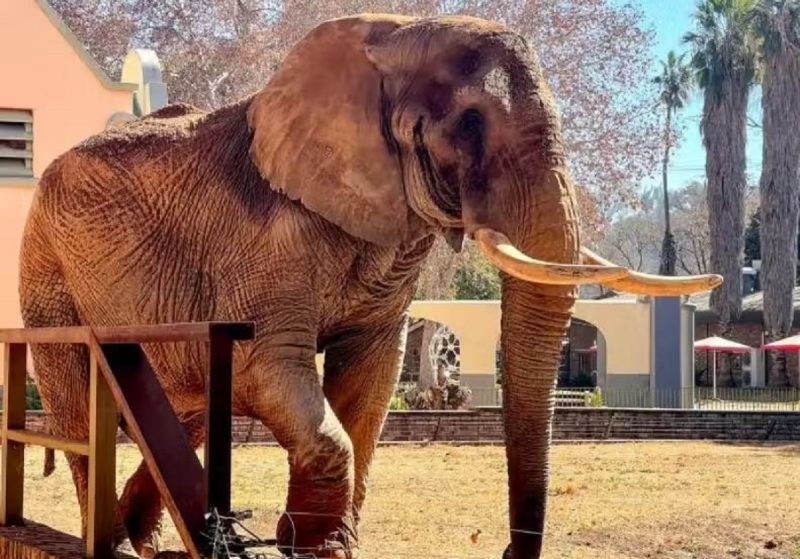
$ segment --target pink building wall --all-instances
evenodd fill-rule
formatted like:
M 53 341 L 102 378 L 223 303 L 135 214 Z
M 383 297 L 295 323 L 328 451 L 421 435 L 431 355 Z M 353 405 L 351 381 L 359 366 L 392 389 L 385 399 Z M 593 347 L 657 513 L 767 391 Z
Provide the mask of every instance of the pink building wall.
M 104 129 L 113 113 L 131 111 L 133 86 L 111 82 L 82 49 L 74 37 L 43 0 L 0 0 L 0 109 L 19 109 L 33 111 L 33 179 L 0 178 L 0 328 L 21 326 L 18 298 L 18 253 L 26 216 L 41 174 L 53 159 L 83 139 Z

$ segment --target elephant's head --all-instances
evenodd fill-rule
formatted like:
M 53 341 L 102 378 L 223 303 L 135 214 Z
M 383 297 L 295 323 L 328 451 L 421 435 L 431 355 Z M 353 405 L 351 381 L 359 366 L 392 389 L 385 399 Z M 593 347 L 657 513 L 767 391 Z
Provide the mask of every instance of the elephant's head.
M 251 152 L 262 174 L 272 185 L 355 236 L 382 245 L 396 245 L 423 227 L 437 229 L 458 246 L 465 232 L 475 238 L 486 256 L 503 271 L 502 336 L 505 417 L 510 494 L 511 558 L 539 557 L 544 521 L 553 394 L 562 338 L 569 322 L 577 284 L 597 282 L 636 293 L 670 295 L 711 289 L 721 280 L 715 276 L 667 279 L 628 272 L 581 248 L 575 191 L 567 168 L 557 109 L 538 62 L 521 37 L 498 24 L 465 17 L 422 19 L 382 15 L 365 15 L 326 22 L 314 30 L 289 55 L 268 86 L 252 102 L 248 116 L 254 135 Z

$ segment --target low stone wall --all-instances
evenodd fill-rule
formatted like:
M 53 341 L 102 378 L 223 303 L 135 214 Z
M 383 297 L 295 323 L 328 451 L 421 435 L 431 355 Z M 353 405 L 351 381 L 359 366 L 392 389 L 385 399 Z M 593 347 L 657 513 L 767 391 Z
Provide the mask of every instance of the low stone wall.
M 712 411 L 612 408 L 556 409 L 553 431 L 554 440 L 657 439 L 779 441 L 800 441 L 800 412 Z M 390 411 L 380 441 L 388 443 L 413 442 L 503 443 L 502 411 L 498 408 L 482 408 L 477 410 L 440 412 L 432 411 Z M 233 423 L 233 441 L 238 444 L 266 444 L 275 442 L 270 432 L 260 422 L 237 416 Z M 45 421 L 42 413 L 28 412 L 28 429 L 43 430 Z M 126 439 L 120 434 L 120 442 Z
M 663 439 L 765 441 L 790 441 L 800 442 L 800 412 L 726 411 L 598 408 L 600 409 L 562 409 L 557 411 L 554 427 L 554 438 L 564 440 L 597 439 Z
M 702 411 L 682 410 L 590 408 L 561 408 L 556 410 L 552 436 L 556 440 L 652 439 L 691 439 L 769 441 L 800 441 L 800 413 L 794 412 Z M 468 412 L 391 412 L 388 418 L 381 439 L 386 442 L 407 441 L 498 442 L 503 442 L 502 411 L 497 408 L 486 408 Z

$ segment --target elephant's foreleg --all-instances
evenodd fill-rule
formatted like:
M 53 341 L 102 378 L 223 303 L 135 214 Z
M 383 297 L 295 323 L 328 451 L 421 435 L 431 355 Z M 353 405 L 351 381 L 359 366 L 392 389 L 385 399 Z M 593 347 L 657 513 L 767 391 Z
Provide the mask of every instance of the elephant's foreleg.
M 293 552 L 301 555 L 310 551 L 317 557 L 345 557 L 349 555 L 323 551 L 323 547 L 350 546 L 350 529 L 352 523 L 353 471 L 353 454 L 350 440 L 324 396 L 314 362 L 316 340 L 312 339 L 305 344 L 290 343 L 269 349 L 269 355 L 258 360 L 259 364 L 246 373 L 246 390 L 255 400 L 252 413 L 270 429 L 278 442 L 288 451 L 290 470 L 289 489 L 286 510 L 278 525 L 278 540 L 284 552 Z M 340 542 L 332 546 L 325 546 L 326 542 Z
M 385 327 L 373 327 L 332 347 L 326 348 L 324 391 L 337 416 L 350 437 L 354 448 L 355 467 L 354 516 L 357 522 L 361 506 L 365 497 L 368 472 L 400 370 L 405 343 L 405 320 Z

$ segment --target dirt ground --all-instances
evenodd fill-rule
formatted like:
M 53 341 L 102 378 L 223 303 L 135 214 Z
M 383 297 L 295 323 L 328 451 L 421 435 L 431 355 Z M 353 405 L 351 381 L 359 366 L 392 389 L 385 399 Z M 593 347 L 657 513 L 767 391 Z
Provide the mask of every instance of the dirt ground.
M 678 443 L 630 443 L 595 445 L 559 445 L 554 447 L 546 558 L 551 559 L 613 558 L 728 559 L 733 558 L 800 559 L 800 445 L 770 446 L 682 442 Z M 500 447 L 405 446 L 379 448 L 373 468 L 361 529 L 362 556 L 366 559 L 410 558 L 499 558 L 506 543 L 507 513 L 504 450 Z M 254 509 L 254 518 L 247 524 L 259 534 L 270 538 L 284 502 L 287 473 L 285 454 L 277 448 L 245 447 L 234 451 L 234 502 L 237 509 Z M 48 479 L 41 479 L 42 449 L 27 450 L 25 516 L 69 532 L 79 533 L 78 510 L 65 461 L 60 456 L 56 473 Z M 134 469 L 140 457 L 136 449 L 128 446 L 118 449 L 118 483 Z M 163 541 L 174 548 L 177 542 L 173 527 L 166 521 Z

